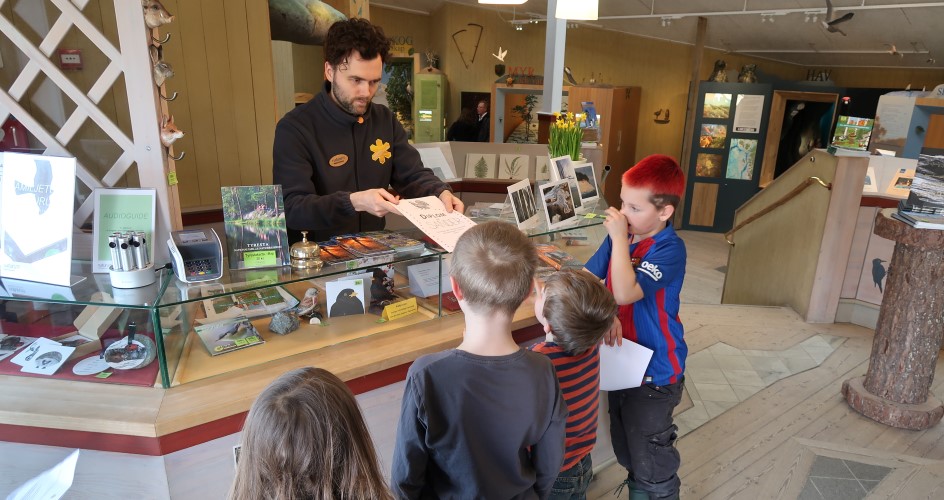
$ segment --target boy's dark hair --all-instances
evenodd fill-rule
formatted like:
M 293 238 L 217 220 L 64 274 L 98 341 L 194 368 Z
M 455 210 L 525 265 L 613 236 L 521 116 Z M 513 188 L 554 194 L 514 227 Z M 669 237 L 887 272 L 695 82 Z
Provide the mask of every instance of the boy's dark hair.
M 532 243 L 515 225 L 506 222 L 490 221 L 471 227 L 458 239 L 450 265 L 450 274 L 456 281 L 466 302 L 479 313 L 504 313 L 511 316 L 531 292 L 534 271 L 538 264 L 536 251 Z
M 361 18 L 354 18 L 335 22 L 329 29 L 325 37 L 324 46 L 324 53 L 325 61 L 335 68 L 348 60 L 354 50 L 358 52 L 361 58 L 368 60 L 374 60 L 379 54 L 383 63 L 388 61 L 391 42 L 385 35 L 381 27 Z
M 684 174 L 675 159 L 665 155 L 651 155 L 644 158 L 624 173 L 621 180 L 624 186 L 647 189 L 651 191 L 650 202 L 660 209 L 670 205 L 677 208 L 685 189 L 685 181 Z
M 617 305 L 613 296 L 596 278 L 584 270 L 564 269 L 548 276 L 544 285 L 545 300 L 543 314 L 551 328 L 557 344 L 572 355 L 579 355 L 596 346 L 612 325 L 617 311 Z

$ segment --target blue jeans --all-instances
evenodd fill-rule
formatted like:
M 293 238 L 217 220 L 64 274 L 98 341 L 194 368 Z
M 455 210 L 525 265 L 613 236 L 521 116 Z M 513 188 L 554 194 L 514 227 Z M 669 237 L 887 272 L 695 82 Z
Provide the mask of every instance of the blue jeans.
M 591 458 L 589 453 L 583 459 L 567 470 L 560 472 L 552 488 L 549 500 L 586 500 L 586 493 L 593 476 Z

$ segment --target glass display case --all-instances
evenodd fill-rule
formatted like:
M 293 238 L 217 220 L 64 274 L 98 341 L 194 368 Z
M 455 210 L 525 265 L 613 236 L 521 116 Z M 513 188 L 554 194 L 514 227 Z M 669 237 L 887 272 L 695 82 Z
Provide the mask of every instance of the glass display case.
M 449 254 L 428 248 L 417 254 L 388 257 L 386 262 L 361 260 L 325 266 L 317 271 L 283 267 L 225 271 L 221 279 L 188 284 L 177 279 L 170 268 L 158 270 L 156 283 L 136 289 L 112 288 L 109 275 L 92 273 L 90 262 L 74 261 L 72 273 L 83 279 L 71 288 L 0 278 L 0 374 L 167 388 L 239 371 L 330 346 L 412 326 L 460 311 L 449 290 L 448 272 Z M 526 232 L 538 244 L 549 244 L 585 263 L 605 235 L 601 217 L 581 218 L 570 227 L 552 231 L 540 227 Z M 276 315 L 279 310 L 294 307 L 298 314 Z M 551 265 L 560 259 L 557 251 L 554 259 L 546 260 Z

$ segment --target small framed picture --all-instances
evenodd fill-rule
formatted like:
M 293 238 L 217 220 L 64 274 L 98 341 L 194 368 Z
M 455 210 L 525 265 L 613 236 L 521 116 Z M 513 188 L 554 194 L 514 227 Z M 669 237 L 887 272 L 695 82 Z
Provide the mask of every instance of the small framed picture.
M 539 190 L 541 203 L 548 225 L 548 229 L 556 229 L 561 227 L 565 227 L 576 221 L 578 218 L 571 188 L 572 182 L 566 179 L 555 181 L 540 186 Z
M 559 181 L 567 177 L 567 173 L 572 161 L 569 155 L 559 156 L 561 157 L 550 158 L 550 175 L 549 177 L 551 181 Z
M 496 168 L 496 155 L 494 154 L 467 153 L 465 178 L 490 179 L 495 178 Z
M 334 317 L 352 315 L 365 314 L 366 280 L 360 278 L 325 282 L 327 301 L 328 317 Z
M 523 179 L 507 188 L 514 212 L 516 223 L 520 229 L 528 229 L 538 226 L 537 208 L 529 179 Z
M 528 155 L 513 154 L 500 154 L 499 161 L 497 179 L 523 179 L 528 178 L 530 158 Z
M 595 174 L 592 163 L 588 162 L 581 162 L 571 164 L 571 171 L 567 174 L 574 179 L 576 183 L 582 205 L 589 205 L 599 199 L 599 190 Z

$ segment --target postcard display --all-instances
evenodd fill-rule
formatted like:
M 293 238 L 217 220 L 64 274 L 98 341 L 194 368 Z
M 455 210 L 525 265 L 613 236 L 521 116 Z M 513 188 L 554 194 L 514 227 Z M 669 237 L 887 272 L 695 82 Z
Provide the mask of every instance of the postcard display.
M 733 211 L 759 190 L 759 174 L 763 158 L 772 89 L 770 85 L 758 84 L 701 82 L 699 92 L 691 150 L 689 173 L 686 177 L 686 190 L 683 225 L 684 229 L 720 232 L 729 230 L 733 222 Z

